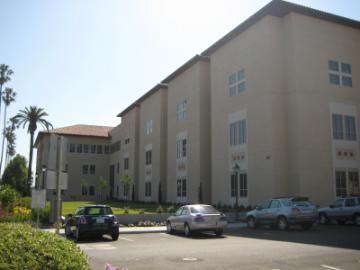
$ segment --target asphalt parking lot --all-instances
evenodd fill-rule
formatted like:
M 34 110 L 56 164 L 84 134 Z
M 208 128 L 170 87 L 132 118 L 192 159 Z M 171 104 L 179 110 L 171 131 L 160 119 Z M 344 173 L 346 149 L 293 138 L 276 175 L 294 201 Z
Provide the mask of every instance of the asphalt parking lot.
M 114 242 L 106 238 L 89 239 L 78 244 L 83 251 L 88 255 L 93 269 L 105 269 L 105 263 L 120 267 L 125 267 L 130 270 L 137 269 L 237 269 L 245 270 L 250 269 L 290 270 L 294 269 L 351 270 L 360 270 L 360 227 L 349 225 L 343 226 L 330 225 L 326 226 L 318 226 L 312 230 L 308 231 L 293 229 L 289 231 L 280 231 L 263 228 L 255 230 L 244 228 L 228 231 L 222 238 L 209 234 L 197 234 L 191 237 L 187 238 L 180 234 L 170 235 L 163 233 L 121 234 L 119 240 Z

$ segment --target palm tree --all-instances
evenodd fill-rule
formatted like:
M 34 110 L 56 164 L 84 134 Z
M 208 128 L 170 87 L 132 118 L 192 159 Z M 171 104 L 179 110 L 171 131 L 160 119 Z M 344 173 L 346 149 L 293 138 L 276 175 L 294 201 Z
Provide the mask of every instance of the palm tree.
M 4 128 L 2 140 L 1 156 L 0 161 L 0 171 L 1 173 L 3 159 L 3 155 L 5 139 L 6 118 L 7 116 L 7 108 L 11 103 L 15 101 L 16 93 L 12 88 L 5 88 L 5 89 L 2 93 L 2 102 L 3 100 L 5 105 L 4 112 L 4 122 L 3 126 Z
M 13 118 L 10 118 L 9 121 L 10 121 L 10 125 L 5 128 L 5 137 L 7 142 L 7 146 L 5 162 L 7 163 L 10 157 L 14 156 L 16 152 L 15 150 L 16 142 L 16 136 L 15 132 L 17 125 L 17 120 Z
M 9 67 L 8 65 L 2 64 L 0 66 L 0 94 L 2 94 L 3 86 L 6 83 L 11 80 L 11 77 L 10 77 L 13 73 L 13 72 Z M 2 101 L 0 99 L 0 117 L 1 115 L 1 105 Z
M 29 187 L 31 184 L 32 176 L 31 171 L 33 154 L 34 134 L 37 129 L 37 125 L 39 124 L 41 125 L 48 130 L 53 127 L 51 123 L 47 121 L 44 117 L 48 116 L 49 115 L 45 112 L 43 108 L 39 108 L 36 106 L 30 106 L 30 108 L 25 107 L 25 109 L 24 110 L 20 110 L 18 114 L 14 116 L 14 119 L 18 120 L 18 126 L 22 125 L 23 129 L 27 124 L 28 126 L 28 133 L 30 133 L 30 143 L 29 160 L 28 175 L 28 179 Z

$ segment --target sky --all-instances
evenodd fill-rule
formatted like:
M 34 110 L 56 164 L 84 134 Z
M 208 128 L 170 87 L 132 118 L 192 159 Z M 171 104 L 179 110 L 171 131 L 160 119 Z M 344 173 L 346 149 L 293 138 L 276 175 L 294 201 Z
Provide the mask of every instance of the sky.
M 34 0 L 30 1 L 16 0 L 0 0 L 0 24 L 1 28 L 0 49 L 0 64 L 7 64 L 14 72 L 12 79 L 7 85 L 17 92 L 16 102 L 9 106 L 8 115 L 13 116 L 21 109 L 35 105 L 44 109 L 49 114 L 48 119 L 55 128 L 77 124 L 88 124 L 110 126 L 117 126 L 121 120 L 115 116 L 188 60 L 203 51 L 270 1 L 266 0 L 102 0 Z M 292 2 L 360 21 L 360 0 L 293 0 Z M 25 130 L 19 129 L 17 133 L 17 152 L 27 158 L 29 153 L 29 136 Z

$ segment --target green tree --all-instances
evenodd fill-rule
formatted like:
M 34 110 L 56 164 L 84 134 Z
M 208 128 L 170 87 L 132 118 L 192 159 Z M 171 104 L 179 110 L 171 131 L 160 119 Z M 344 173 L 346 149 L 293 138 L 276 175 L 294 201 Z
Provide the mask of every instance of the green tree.
M 27 164 L 26 158 L 18 154 L 13 158 L 5 169 L 2 178 L 3 184 L 6 184 L 12 187 L 16 190 L 23 196 L 29 196 L 30 187 L 28 182 L 27 179 L 27 169 L 26 162 Z
M 1 159 L 0 157 L 0 172 L 1 172 L 3 160 L 4 148 L 6 132 L 6 123 L 7 113 L 7 109 L 10 104 L 15 101 L 16 93 L 12 88 L 5 88 L 5 89 L 2 93 L 2 101 L 3 101 L 5 106 L 4 110 L 4 114 L 3 127 L 4 128 L 2 136 Z
M 1 185 L 0 188 L 0 197 L 1 207 L 9 212 L 12 212 L 14 205 L 17 200 L 19 196 L 18 192 L 12 187 L 8 185 Z
M 82 193 L 85 193 L 83 192 L 84 190 L 87 195 L 89 190 L 89 185 L 88 180 L 84 178 L 85 179 L 82 179 L 81 183 L 82 189 Z
M 37 129 L 37 125 L 39 124 L 41 125 L 48 130 L 53 127 L 51 123 L 46 120 L 45 117 L 49 115 L 43 109 L 36 106 L 30 106 L 30 108 L 25 108 L 24 110 L 20 110 L 19 113 L 14 116 L 14 119 L 18 121 L 18 125 L 23 127 L 24 128 L 27 124 L 28 128 L 28 133 L 30 133 L 30 146 L 29 157 L 28 174 L 28 178 L 29 186 L 31 186 L 32 179 L 32 175 L 31 171 L 33 155 L 34 134 Z
M 108 187 L 108 183 L 101 175 L 99 179 L 100 193 L 100 200 L 102 200 L 103 191 L 102 193 L 102 191 L 106 189 Z
M 133 179 L 132 178 L 129 174 L 126 174 L 122 176 L 121 181 L 122 184 L 124 188 L 126 196 L 126 199 L 128 199 L 130 188 L 133 183 Z

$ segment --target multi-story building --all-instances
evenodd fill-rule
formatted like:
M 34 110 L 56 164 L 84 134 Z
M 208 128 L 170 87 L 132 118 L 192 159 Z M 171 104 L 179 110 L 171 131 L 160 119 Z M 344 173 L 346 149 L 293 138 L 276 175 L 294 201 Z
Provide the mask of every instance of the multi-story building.
M 134 184 L 130 192 L 134 192 L 134 198 L 142 201 L 195 202 L 206 202 L 226 204 L 253 205 L 273 196 L 294 195 L 308 196 L 317 203 L 325 204 L 337 197 L 359 194 L 360 150 L 359 146 L 360 76 L 360 22 L 278 0 L 274 0 L 207 49 L 190 60 L 118 115 L 122 118 L 120 126 L 108 131 L 108 136 L 100 139 L 108 142 L 110 154 L 99 159 L 99 155 L 90 156 L 89 164 L 96 164 L 97 168 L 103 167 L 102 175 L 108 175 L 109 185 L 108 196 L 121 199 L 131 198 L 125 191 L 120 179 L 125 175 L 130 175 Z M 38 138 L 39 152 L 38 159 L 39 169 L 47 157 L 40 148 L 46 136 L 42 135 Z M 71 175 L 70 166 L 80 165 L 79 160 L 69 160 L 69 181 L 79 181 L 81 174 Z M 80 193 L 79 184 L 69 184 L 68 194 Z M 101 144 L 88 141 L 82 144 Z M 84 157 L 76 154 L 78 159 Z

